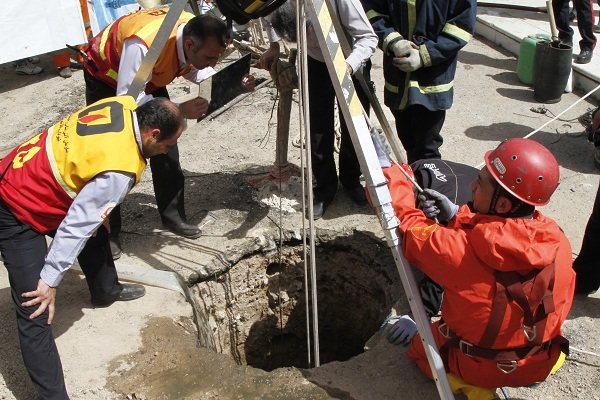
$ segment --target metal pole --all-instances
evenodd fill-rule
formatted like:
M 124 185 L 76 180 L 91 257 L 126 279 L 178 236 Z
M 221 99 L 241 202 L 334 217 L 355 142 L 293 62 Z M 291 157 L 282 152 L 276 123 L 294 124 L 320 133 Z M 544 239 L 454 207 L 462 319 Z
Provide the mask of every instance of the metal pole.
M 305 5 L 304 0 L 298 0 L 297 14 L 298 44 L 300 63 L 299 86 L 301 90 L 301 112 L 304 130 L 301 134 L 301 148 L 305 155 L 306 163 L 306 167 L 302 169 L 306 174 L 303 187 L 305 188 L 307 196 L 303 198 L 309 204 L 306 204 L 304 210 L 308 210 L 303 219 L 303 226 L 305 218 L 308 218 L 308 233 L 304 230 L 304 237 L 308 236 L 309 240 L 309 265 L 305 267 L 305 273 L 310 272 L 310 279 L 306 282 L 310 284 L 311 300 L 310 308 L 307 294 L 307 309 L 312 308 L 312 327 L 314 366 L 316 367 L 320 366 L 320 361 L 317 294 L 316 281 L 315 238 L 315 230 L 313 204 L 312 175 L 310 135 L 310 116 L 309 107 L 306 33 L 307 28 L 306 24 Z M 308 322 L 307 327 L 307 334 L 310 335 L 310 325 Z M 306 248 L 305 251 L 305 265 L 306 265 Z
M 168 11 L 158 31 L 133 80 L 127 91 L 127 95 L 137 98 L 144 89 L 147 81 L 151 74 L 155 64 L 178 19 L 181 15 L 188 0 L 174 0 L 170 6 Z

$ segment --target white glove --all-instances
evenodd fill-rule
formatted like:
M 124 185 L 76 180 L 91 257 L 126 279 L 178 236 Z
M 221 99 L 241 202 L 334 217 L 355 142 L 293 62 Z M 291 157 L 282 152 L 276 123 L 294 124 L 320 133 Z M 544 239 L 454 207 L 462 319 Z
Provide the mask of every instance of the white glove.
M 440 222 L 446 223 L 453 219 L 459 209 L 459 206 L 453 203 L 444 195 L 432 189 L 425 188 L 422 194 L 418 194 L 418 208 L 422 210 L 428 218 L 433 219 L 437 217 Z
M 417 331 L 416 323 L 407 315 L 403 315 L 397 320 L 390 330 L 387 337 L 389 342 L 396 345 L 402 344 L 404 345 L 408 345 L 416 333 Z
M 382 142 L 376 129 L 377 128 L 373 128 L 371 132 L 371 137 L 378 159 L 379 163 L 382 168 L 386 168 L 391 166 L 390 159 L 385 149 L 385 145 Z
M 423 66 L 423 62 L 420 55 L 419 50 L 411 47 L 408 56 L 402 57 L 394 57 L 392 61 L 393 65 L 399 69 L 404 72 L 413 72 L 417 70 Z
M 394 57 L 404 57 L 408 55 L 413 47 L 411 42 L 407 40 L 403 39 L 402 39 L 395 42 L 391 45 L 389 50 L 396 56 Z

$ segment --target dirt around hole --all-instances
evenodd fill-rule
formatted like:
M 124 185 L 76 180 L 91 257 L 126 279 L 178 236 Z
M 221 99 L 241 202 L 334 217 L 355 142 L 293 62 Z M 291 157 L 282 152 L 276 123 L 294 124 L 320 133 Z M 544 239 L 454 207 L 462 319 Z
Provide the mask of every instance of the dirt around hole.
M 304 265 L 301 245 L 284 245 L 282 249 L 264 254 L 253 254 L 238 263 L 225 274 L 197 286 L 198 294 L 204 303 L 219 351 L 232 356 L 236 362 L 270 371 L 282 367 L 308 368 L 308 347 Z M 317 245 L 316 250 L 320 352 L 321 365 L 333 361 L 344 361 L 362 352 L 364 344 L 377 330 L 402 290 L 392 257 L 383 242 L 368 234 L 356 233 L 349 236 L 339 236 Z

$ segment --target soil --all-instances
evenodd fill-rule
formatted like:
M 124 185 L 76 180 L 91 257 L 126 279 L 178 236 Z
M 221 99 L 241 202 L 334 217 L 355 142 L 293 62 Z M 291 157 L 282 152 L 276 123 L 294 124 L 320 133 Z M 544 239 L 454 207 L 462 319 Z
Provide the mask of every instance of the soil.
M 203 236 L 195 240 L 182 239 L 162 229 L 157 213 L 149 171 L 123 203 L 123 255 L 117 266 L 176 272 L 186 287 L 187 296 L 163 288 L 148 286 L 145 298 L 96 309 L 91 306 L 85 282 L 77 272 L 69 273 L 59 288 L 54 330 L 71 399 L 328 399 L 437 399 L 436 389 L 403 354 L 406 349 L 389 344 L 377 329 L 393 305 L 398 312 L 407 312 L 408 306 L 381 229 L 369 206 L 357 207 L 341 188 L 324 218 L 318 221 L 317 269 L 319 320 L 323 366 L 307 369 L 303 264 L 301 245 L 301 182 L 297 179 L 256 188 L 247 182 L 268 170 L 274 161 L 276 89 L 268 85 L 213 120 L 190 123 L 180 142 L 180 158 L 186 177 L 186 211 L 191 222 L 203 224 Z M 575 101 L 580 93 L 564 94 L 560 103 L 543 107 L 533 100 L 533 89 L 518 82 L 515 57 L 476 37 L 460 54 L 455 86 L 455 101 L 445 120 L 443 154 L 447 159 L 477 166 L 486 152 L 507 137 L 523 137 Z M 11 65 L 0 65 L 0 122 L 3 127 L 0 157 L 27 138 L 84 105 L 84 81 L 80 70 L 67 80 L 59 77 L 49 57 L 41 56 L 45 72 L 36 76 L 16 76 Z M 559 223 L 578 252 L 598 183 L 592 152 L 577 118 L 596 105 L 585 101 L 532 137 L 553 151 L 561 167 L 561 183 L 551 203 L 541 210 Z M 574 348 L 562 370 L 536 387 L 508 389 L 512 399 L 599 399 L 600 294 L 576 299 L 563 331 Z M 6 272 L 0 269 L 0 334 L 0 399 L 30 399 L 36 396 L 21 360 Z M 173 100 L 196 94 L 197 89 L 180 79 L 168 87 Z M 372 74 L 381 99 L 383 84 L 380 53 L 375 54 Z M 298 133 L 297 103 L 293 104 L 290 140 Z M 289 161 L 301 166 L 300 150 L 290 144 Z M 258 77 L 267 77 L 264 71 L 252 70 Z M 279 235 L 286 245 L 278 251 Z

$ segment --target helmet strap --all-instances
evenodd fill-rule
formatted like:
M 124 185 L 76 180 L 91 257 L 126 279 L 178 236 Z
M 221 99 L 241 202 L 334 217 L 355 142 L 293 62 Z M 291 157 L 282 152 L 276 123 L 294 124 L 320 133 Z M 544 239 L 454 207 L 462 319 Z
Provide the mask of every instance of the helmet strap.
M 526 203 L 518 199 L 511 195 L 499 184 L 495 183 L 495 187 L 490 203 L 488 214 L 501 216 L 507 218 L 526 218 L 531 216 L 535 210 L 535 206 Z M 497 213 L 495 209 L 500 196 L 504 196 L 510 200 L 512 204 L 512 208 L 508 212 L 504 213 Z
M 495 210 L 497 202 L 499 198 L 502 193 L 502 188 L 498 183 L 494 182 L 494 191 L 491 198 L 489 207 L 488 214 L 495 215 L 497 214 Z

